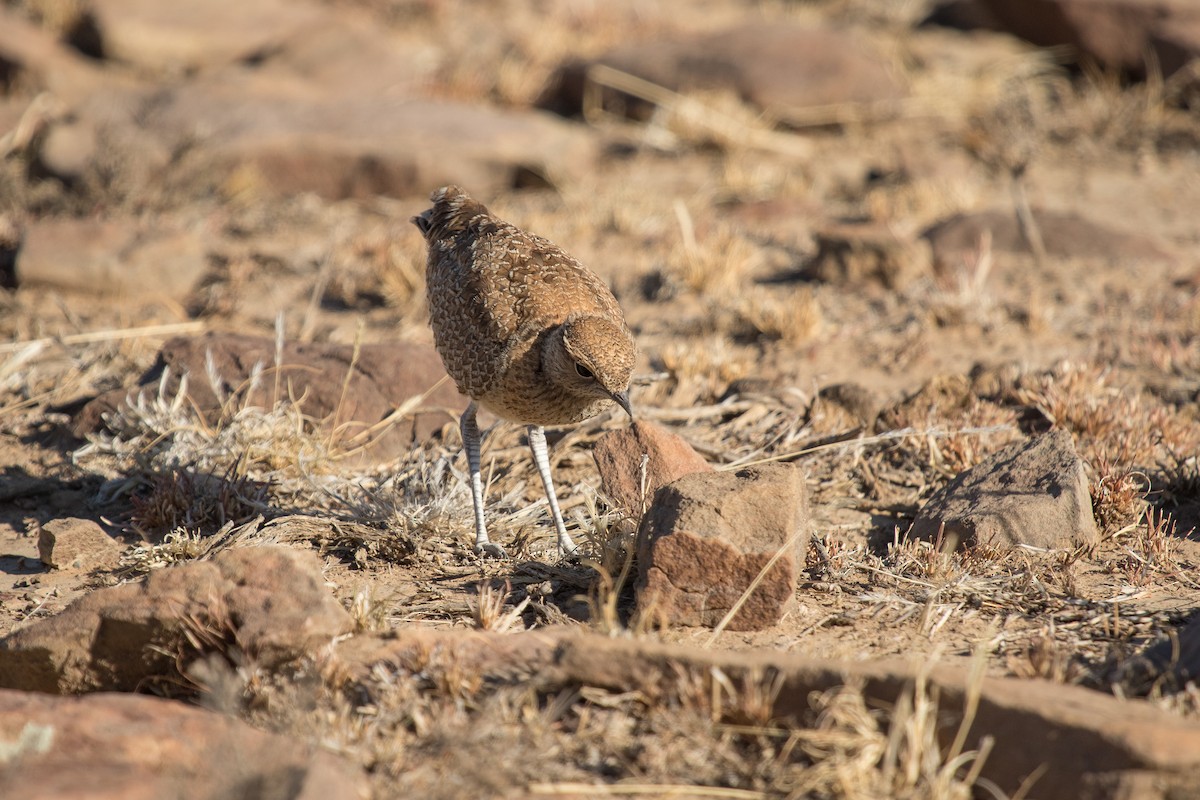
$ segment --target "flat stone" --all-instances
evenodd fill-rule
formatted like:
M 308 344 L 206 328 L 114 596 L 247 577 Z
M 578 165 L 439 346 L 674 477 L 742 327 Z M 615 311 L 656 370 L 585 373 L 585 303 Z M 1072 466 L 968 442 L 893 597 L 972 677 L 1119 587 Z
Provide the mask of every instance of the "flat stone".
M 49 521 L 41 525 L 38 540 L 39 559 L 48 566 L 60 569 L 84 570 L 113 568 L 119 564 L 123 548 L 94 521 L 80 518 L 62 518 Z
M 603 492 L 615 506 L 629 512 L 639 519 L 660 488 L 685 475 L 697 472 L 712 472 L 712 467 L 682 437 L 653 422 L 636 421 L 628 428 L 609 431 L 596 442 L 593 454 L 601 480 Z M 642 457 L 646 458 L 644 493 L 642 487 Z
M 343 87 L 344 78 L 325 87 L 291 73 L 265 73 L 239 67 L 167 91 L 145 117 L 145 125 L 166 143 L 197 142 L 192 168 L 202 162 L 212 174 L 224 176 L 240 190 L 279 196 L 308 191 L 333 199 L 415 195 L 427 192 L 429 187 L 456 183 L 481 196 L 498 194 L 534 177 L 551 185 L 581 177 L 598 155 L 596 139 L 588 130 L 541 111 L 490 108 L 482 105 L 404 96 L 377 96 Z M 361 72 L 375 69 L 368 63 L 361 63 Z
M 321 562 L 314 554 L 278 545 L 229 549 L 206 561 L 192 562 L 155 571 L 139 582 L 99 589 L 77 600 L 58 615 L 32 623 L 0 640 L 0 687 L 52 693 L 74 693 L 90 691 L 135 691 L 154 681 L 181 681 L 179 670 L 208 652 L 235 649 L 268 670 L 311 654 L 354 627 L 349 616 L 324 585 Z
M 318 4 L 299 0 L 207 0 L 202 4 L 159 2 L 155 0 L 91 0 L 88 6 L 104 56 L 148 70 L 175 74 L 249 58 L 280 46 L 291 33 L 318 23 L 330 24 L 337 18 Z
M 292 800 L 357 800 L 367 796 L 367 781 L 359 768 L 315 745 L 290 736 L 262 732 L 234 718 L 173 701 L 142 695 L 99 694 L 82 697 L 59 697 L 0 689 L 0 796 L 30 800 L 159 800 L 163 798 L 288 798 Z
M 1060 428 L 1030 440 L 1008 445 L 957 477 L 931 497 L 921 509 L 907 534 L 910 539 L 941 542 L 944 550 L 981 544 L 997 547 L 1028 545 L 1047 549 L 1066 548 L 1097 542 L 1099 535 L 1092 509 L 1084 466 L 1075 449 L 1071 433 Z
M 618 695 L 635 696 L 656 707 L 670 707 L 714 686 L 718 674 L 724 686 L 761 686 L 766 676 L 773 690 L 768 699 L 771 719 L 790 720 L 810 718 L 812 693 L 858 684 L 869 701 L 893 706 L 920 678 L 938 698 L 938 712 L 954 732 L 972 697 L 977 698 L 965 750 L 976 750 L 988 738 L 994 746 L 981 764 L 981 775 L 1010 797 L 1036 773 L 1034 797 L 1090 800 L 1191 798 L 1200 787 L 1200 723 L 1147 702 L 1047 680 L 972 676 L 970 669 L 961 666 L 914 664 L 911 659 L 835 660 L 804 652 L 803 646 L 786 652 L 770 648 L 731 650 L 663 643 L 647 637 L 613 637 L 564 626 L 553 626 L 512 634 L 487 633 L 460 628 L 401 627 L 385 637 L 359 636 L 337 643 L 336 656 L 369 697 L 386 697 L 394 688 L 397 673 L 403 676 L 469 672 L 483 685 L 531 687 L 548 696 L 594 686 Z
M 1070 212 L 1034 210 L 1034 218 L 1041 232 L 1047 255 L 1056 258 L 1089 259 L 1115 264 L 1134 264 L 1144 261 L 1170 261 L 1172 257 L 1159 243 L 1146 236 L 1100 224 Z M 973 258 L 985 233 L 989 238 L 992 251 L 1014 254 L 1030 254 L 1013 212 L 996 210 L 956 215 L 933 225 L 921 234 L 932 245 L 935 265 L 940 272 L 953 272 L 964 257 Z
M 805 111 L 813 107 L 894 100 L 902 96 L 902 90 L 883 62 L 851 32 L 789 23 L 753 23 L 697 35 L 639 42 L 616 49 L 593 61 L 568 63 L 559 69 L 537 104 L 567 116 L 581 112 L 588 71 L 599 63 L 678 92 L 728 90 L 780 120 L 802 119 Z
M 712 684 L 714 673 L 738 687 L 772 676 L 771 718 L 803 718 L 811 713 L 811 694 L 850 684 L 861 685 L 865 697 L 891 706 L 921 678 L 938 698 L 938 712 L 957 722 L 965 712 L 973 692 L 978 698 L 964 750 L 977 750 L 986 738 L 994 743 L 980 773 L 1011 797 L 1036 774 L 1032 797 L 1092 800 L 1194 798 L 1200 790 L 1200 724 L 1144 702 L 1118 699 L 1106 693 L 1045 680 L 986 677 L 980 681 L 962 667 L 914 665 L 911 659 L 842 661 L 766 649 L 736 652 L 663 644 L 643 638 L 602 637 L 593 634 L 569 640 L 558 646 L 554 662 L 537 670 L 543 692 L 582 686 L 601 687 L 617 693 L 637 692 L 651 704 L 669 704 Z
M 727 627 L 732 630 L 757 630 L 777 623 L 793 604 L 798 575 L 804 564 L 811 530 L 804 474 L 792 465 L 771 464 L 728 472 L 692 473 L 660 489 L 640 526 L 637 543 L 639 575 L 636 587 L 639 612 L 676 624 L 716 626 L 740 602 Z M 781 557 L 762 575 L 769 562 L 782 552 Z

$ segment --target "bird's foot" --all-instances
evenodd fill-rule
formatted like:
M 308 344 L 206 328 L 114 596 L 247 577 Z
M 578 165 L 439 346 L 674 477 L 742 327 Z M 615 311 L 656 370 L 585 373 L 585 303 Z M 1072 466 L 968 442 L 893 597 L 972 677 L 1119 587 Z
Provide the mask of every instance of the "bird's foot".
M 502 546 L 493 542 L 487 541 L 483 542 L 477 542 L 473 548 L 476 555 L 484 557 L 499 559 L 507 559 L 508 555 Z
M 569 539 L 559 541 L 559 553 L 562 560 L 567 561 L 577 561 L 583 556 L 583 552 L 573 541 Z

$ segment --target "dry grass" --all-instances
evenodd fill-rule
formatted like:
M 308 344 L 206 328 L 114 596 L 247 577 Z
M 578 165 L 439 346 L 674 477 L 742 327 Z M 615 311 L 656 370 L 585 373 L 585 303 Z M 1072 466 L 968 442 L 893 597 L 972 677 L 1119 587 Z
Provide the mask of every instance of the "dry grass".
M 783 685 L 778 675 L 753 673 L 737 679 L 718 669 L 702 670 L 679 664 L 669 693 L 652 702 L 639 690 L 619 691 L 571 685 L 544 690 L 488 685 L 464 673 L 455 661 L 431 652 L 413 671 L 376 669 L 368 679 L 338 688 L 337 672 L 313 664 L 300 672 L 325 676 L 321 684 L 259 680 L 242 668 L 205 662 L 206 685 L 233 690 L 240 706 L 278 727 L 284 716 L 283 731 L 318 738 L 370 768 L 377 797 L 423 796 L 435 798 L 522 790 L 527 796 L 685 796 L 728 798 L 805 797 L 968 798 L 976 791 L 1005 796 L 978 775 L 993 742 L 984 737 L 979 750 L 966 750 L 981 671 L 977 671 L 962 716 L 948 716 L 927 679 L 928 662 L 913 685 L 888 708 L 869 707 L 861 686 L 852 684 L 813 694 L 800 717 L 782 716 L 775 711 Z M 509 751 L 542 753 L 536 761 L 494 757 L 501 745 Z M 489 763 L 486 772 L 468 766 Z
M 817 529 L 795 614 L 763 635 L 721 633 L 720 644 L 815 650 L 850 659 L 886 654 L 890 634 L 916 655 L 978 651 L 977 668 L 1145 697 L 1179 715 L 1200 716 L 1196 686 L 1146 688 L 1113 676 L 1147 644 L 1175 629 L 1198 602 L 1193 525 L 1200 493 L 1194 386 L 1200 363 L 1200 308 L 1188 263 L 1126 271 L 1049 260 L 1035 275 L 986 242 L 946 275 L 921 274 L 902 292 L 874 284 L 802 283 L 812 227 L 836 218 L 877 220 L 909 233 L 952 213 L 1010 200 L 1010 184 L 1028 171 L 1031 192 L 1062 203 L 1068 191 L 1039 179 L 1082 153 L 1107 160 L 1133 152 L 1171 173 L 1170 148 L 1196 126 L 1167 81 L 1128 86 L 1095 74 L 1069 85 L 1046 56 L 1023 53 L 958 70 L 930 59 L 926 33 L 906 29 L 916 4 L 759 4 L 764 18 L 868 19 L 874 36 L 896 36 L 896 66 L 913 98 L 886 110 L 814 109 L 806 121 L 841 129 L 783 133 L 729 93 L 684 96 L 601 70 L 591 81 L 645 99 L 655 109 L 643 125 L 589 105 L 590 132 L 613 150 L 575 184 L 494 198 L 505 216 L 565 244 L 610 277 L 639 332 L 638 415 L 677 429 L 719 467 L 782 460 L 806 469 Z M 472 507 L 454 427 L 382 466 L 350 469 L 344 450 L 294 402 L 203 417 L 166 381 L 110 418 L 111 433 L 91 440 L 53 480 L 107 479 L 96 504 L 152 541 L 127 550 L 118 579 L 264 540 L 317 550 L 360 635 L 388 636 L 414 625 L 505 632 L 576 623 L 613 637 L 688 638 L 649 609 L 634 608 L 634 523 L 603 507 L 588 449 L 615 419 L 590 420 L 552 446 L 560 502 L 588 557 L 579 564 L 558 563 L 542 495 L 518 426 L 498 425 L 484 441 L 489 527 L 516 559 L 483 563 L 471 553 Z M 854 684 L 814 695 L 801 719 L 779 718 L 777 680 L 682 671 L 676 689 L 652 701 L 640 692 L 571 685 L 543 691 L 529 675 L 492 683 L 451 653 L 423 652 L 418 667 L 383 666 L 355 679 L 325 656 L 274 675 L 239 660 L 225 620 L 193 620 L 188 658 L 216 652 L 187 673 L 205 703 L 340 752 L 370 772 L 376 798 L 461 796 L 964 797 L 999 794 L 977 777 L 988 751 L 967 749 L 969 719 L 951 718 L 925 680 L 888 708 L 874 707 Z M 229 209 L 193 211 L 220 232 L 205 286 L 166 311 L 27 290 L 0 298 L 0 441 L 36 472 L 67 416 L 50 408 L 127 382 L 152 362 L 153 343 L 86 334 L 129 331 L 137 319 L 269 331 L 278 304 L 296 308 L 287 332 L 305 340 L 423 336 L 421 242 L 404 220 L 426 200 L 330 203 L 312 197 L 269 201 L 231 180 Z M 642 4 L 351 0 L 412 31 L 438 33 L 429 94 L 527 108 L 559 62 L 680 27 L 667 10 Z M 928 495 L 1002 446 L 1053 427 L 1070 430 L 1085 461 L 1102 542 L 1079 550 L 974 549 L 953 553 L 900 536 Z M 34 181 L 18 147 L 2 165 L 0 204 L 25 218 L 54 211 L 143 208 L 172 199 L 166 188 L 142 195 L 134 168 L 109 153 L 79 190 Z M 869 388 L 883 414 L 856 418 L 817 398 L 821 388 L 843 381 Z M 68 25 L 77 3 L 29 3 L 53 30 Z M 1181 246 L 1191 244 L 1174 195 L 1160 209 Z M 1089 204 L 1129 189 L 1077 178 Z M 687 24 L 716 27 L 733 12 L 725 7 Z M 308 515 L 301 533 L 277 523 L 284 512 Z M 764 219 L 738 215 L 738 204 L 762 201 Z M 53 108 L 30 106 L 29 129 Z M 1030 325 L 1036 297 L 1050 306 Z M 1062 351 L 1076 360 L 1047 366 Z

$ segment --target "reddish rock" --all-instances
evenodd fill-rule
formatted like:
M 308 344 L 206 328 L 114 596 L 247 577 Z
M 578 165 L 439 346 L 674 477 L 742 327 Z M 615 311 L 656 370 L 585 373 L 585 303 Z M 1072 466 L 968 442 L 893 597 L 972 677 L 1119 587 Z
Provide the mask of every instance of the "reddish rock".
M 354 627 L 352 621 L 324 585 L 321 562 L 312 553 L 278 546 L 227 549 L 209 561 L 193 562 L 156 571 L 139 582 L 96 590 L 74 602 L 58 615 L 31 624 L 0 640 L 0 687 L 55 693 L 107 690 L 131 691 L 157 680 L 180 681 L 179 669 L 207 652 L 237 650 L 253 663 L 269 669 L 308 655 Z
M 169 394 L 174 397 L 181 375 L 189 375 L 187 391 L 195 407 L 215 421 L 225 407 L 270 407 L 289 396 L 303 399 L 302 412 L 339 436 L 334 442 L 357 452 L 357 463 L 391 460 L 456 418 L 467 403 L 445 376 L 444 368 L 433 346 L 410 343 L 365 344 L 356 349 L 350 345 L 285 342 L 278 370 L 273 370 L 277 357 L 273 338 L 223 333 L 210 333 L 200 337 L 178 337 L 165 342 L 156 363 L 133 389 L 119 389 L 100 396 L 85 406 L 76 417 L 75 430 L 80 436 L 103 426 L 103 416 L 140 391 L 157 392 L 161 376 L 169 369 Z M 387 425 L 378 425 L 405 403 L 424 394 L 424 399 L 410 414 Z M 209 364 L 220 379 L 221 398 L 211 383 Z M 268 371 L 256 385 L 250 379 L 257 366 Z M 285 397 L 275 397 L 277 371 L 279 385 Z
M 178 299 L 188 295 L 208 268 L 204 244 L 198 235 L 189 231 L 173 230 L 171 225 L 159 220 L 150 225 L 129 219 L 94 220 L 65 218 L 36 220 L 28 225 L 16 257 L 15 269 L 18 286 L 43 285 L 101 296 L 159 295 Z
M 712 467 L 683 438 L 653 422 L 635 421 L 629 428 L 609 431 L 596 442 L 593 454 L 601 478 L 603 491 L 616 507 L 623 509 L 640 518 L 659 489 L 685 475 L 697 472 L 712 472 Z M 642 480 L 642 462 L 644 456 L 647 460 L 645 471 L 646 483 L 643 497 Z
M 944 549 L 981 544 L 1009 547 L 1024 544 L 1044 548 L 1068 548 L 1097 541 L 1099 536 L 1092 509 L 1087 479 L 1069 431 L 1059 429 L 1025 442 L 1010 444 L 955 478 L 926 502 L 909 530 L 908 537 L 933 542 L 941 535 Z
M 142 800 L 220 798 L 288 798 L 292 800 L 359 800 L 367 795 L 367 784 L 362 771 L 345 760 L 297 738 L 261 732 L 233 718 L 172 701 L 147 696 L 105 694 L 82 697 L 60 697 L 0 690 L 0 796 L 28 800 Z
M 729 90 L 785 122 L 793 118 L 803 122 L 803 112 L 815 106 L 851 103 L 868 103 L 899 98 L 903 92 L 880 58 L 876 57 L 852 34 L 833 29 L 779 23 L 773 24 L 749 24 L 689 37 L 635 43 L 613 51 L 592 62 L 562 66 L 537 104 L 567 115 L 581 112 L 588 71 L 599 63 L 676 91 Z
M 63 569 L 85 570 L 115 568 L 120 562 L 122 547 L 116 542 L 93 520 L 74 518 L 62 518 L 49 521 L 40 526 L 38 548 L 40 560 L 48 566 Z
M 637 594 L 640 612 L 678 624 L 716 626 L 730 612 L 777 554 L 784 551 L 733 616 L 727 627 L 732 630 L 756 630 L 774 625 L 793 604 L 798 574 L 804 566 L 810 528 L 808 501 L 803 472 L 790 464 L 771 464 L 728 472 L 690 474 L 659 490 L 640 527 L 637 543 L 639 571 Z

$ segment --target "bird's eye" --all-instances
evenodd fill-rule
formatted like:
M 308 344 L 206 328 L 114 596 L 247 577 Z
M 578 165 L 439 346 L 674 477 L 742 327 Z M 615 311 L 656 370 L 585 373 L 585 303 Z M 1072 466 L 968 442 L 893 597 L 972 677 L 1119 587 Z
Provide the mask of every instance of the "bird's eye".
M 594 377 L 594 373 L 580 363 L 576 363 L 575 368 L 578 375 L 583 378 L 590 379 Z

